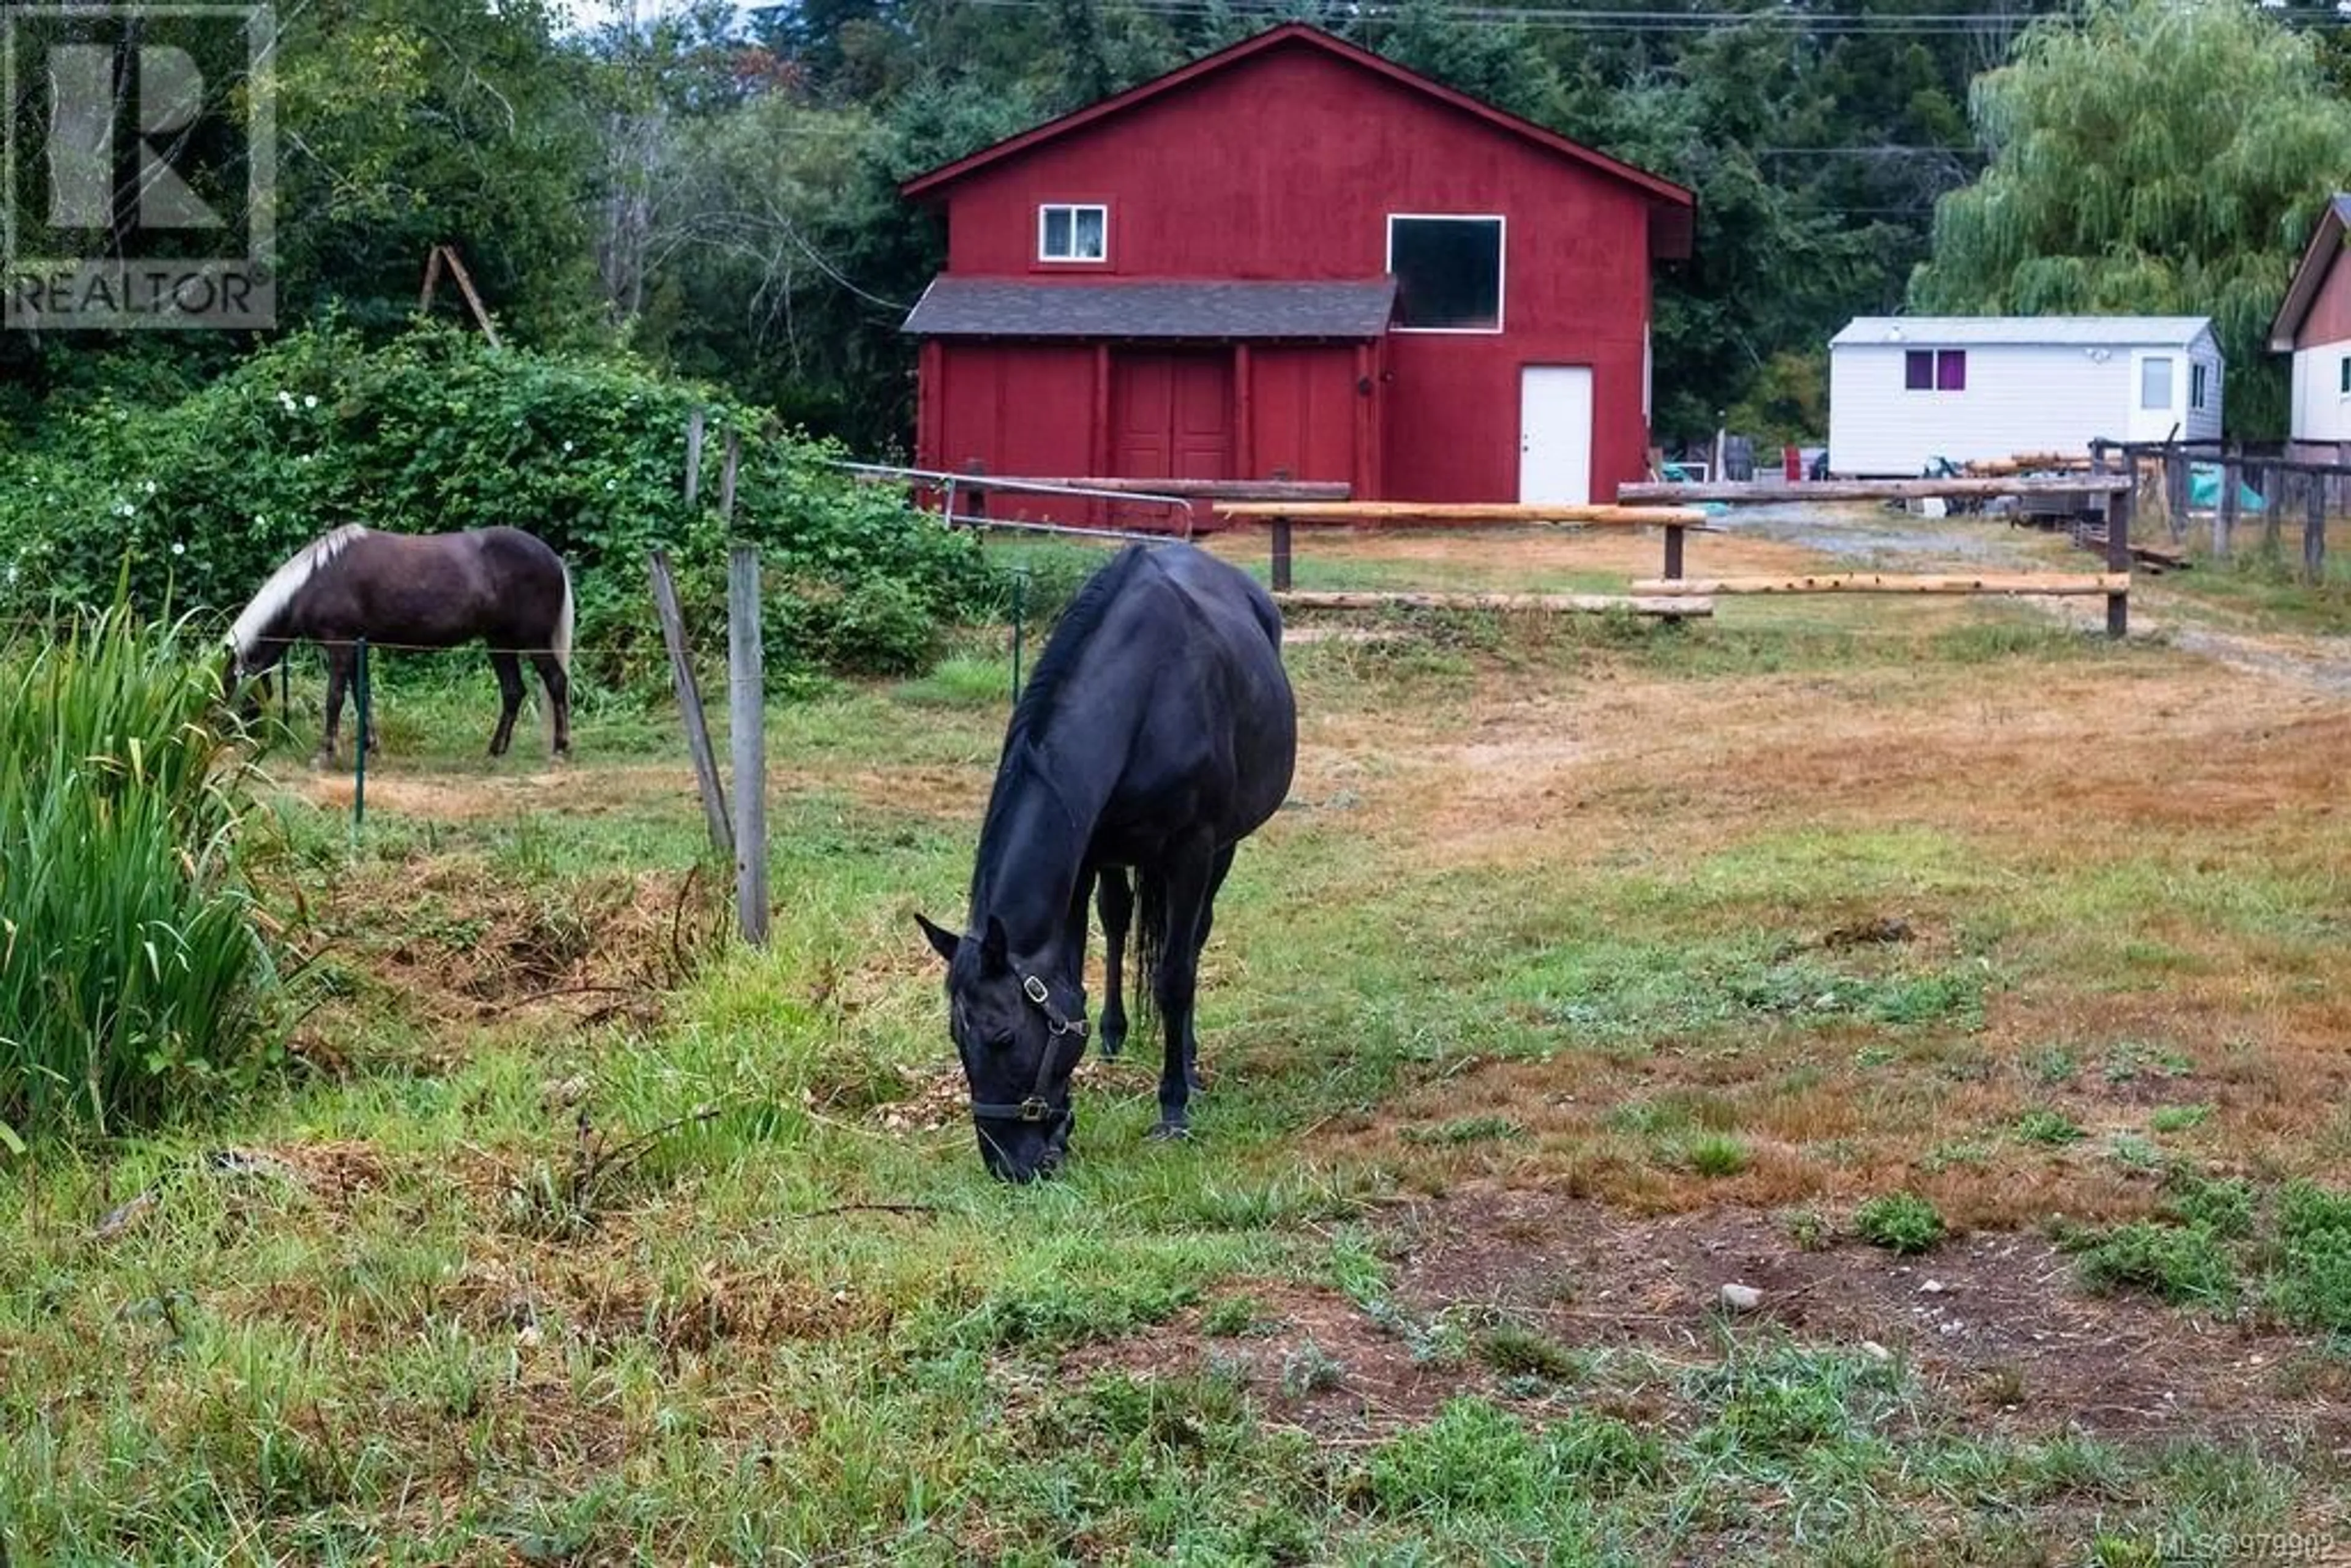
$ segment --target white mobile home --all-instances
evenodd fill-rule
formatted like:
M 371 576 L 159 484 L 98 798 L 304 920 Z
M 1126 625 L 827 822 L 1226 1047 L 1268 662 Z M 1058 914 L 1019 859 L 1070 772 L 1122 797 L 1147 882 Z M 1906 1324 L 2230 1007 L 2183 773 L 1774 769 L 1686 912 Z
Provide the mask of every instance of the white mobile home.
M 2336 195 L 2329 203 L 2296 270 L 2271 332 L 2269 348 L 2293 355 L 2290 432 L 2294 443 L 2351 443 L 2351 267 L 2342 264 L 2346 231 L 2351 223 L 2351 196 Z
M 1856 319 L 1831 340 L 1829 468 L 1839 476 L 1918 476 L 1938 457 L 1959 463 L 2027 454 L 2083 451 L 2092 440 L 2218 439 L 2221 429 L 2222 359 L 2208 318 L 2130 317 L 1905 317 Z

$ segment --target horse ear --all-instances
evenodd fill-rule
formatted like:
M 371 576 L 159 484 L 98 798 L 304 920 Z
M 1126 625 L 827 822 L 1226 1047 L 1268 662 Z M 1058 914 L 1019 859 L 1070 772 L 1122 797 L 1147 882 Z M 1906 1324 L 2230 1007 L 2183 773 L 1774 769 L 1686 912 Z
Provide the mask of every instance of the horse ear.
M 938 925 L 918 912 L 914 917 L 933 947 L 943 959 L 952 964 L 961 943 L 960 936 Z
M 992 915 L 988 919 L 982 944 L 983 968 L 990 973 L 1009 968 L 1008 939 L 1001 920 Z

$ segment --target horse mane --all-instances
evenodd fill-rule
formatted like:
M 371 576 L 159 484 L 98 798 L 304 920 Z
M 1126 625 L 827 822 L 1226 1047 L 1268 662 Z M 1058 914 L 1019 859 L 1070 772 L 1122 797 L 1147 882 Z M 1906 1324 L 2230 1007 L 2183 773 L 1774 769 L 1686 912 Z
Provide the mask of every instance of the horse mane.
M 1080 666 L 1084 648 L 1105 617 L 1109 608 L 1147 553 L 1144 547 L 1131 545 L 1089 580 L 1066 607 L 1022 690 L 1008 724 L 1006 750 L 1008 757 L 1016 743 L 1029 739 L 1052 716 L 1071 674 Z
M 1080 666 L 1088 643 L 1148 552 L 1144 546 L 1131 545 L 1092 576 L 1067 605 L 1031 672 L 1013 709 L 981 833 L 982 857 L 975 867 L 974 888 L 987 870 L 987 848 L 995 842 L 997 828 L 1017 774 L 1027 769 L 1033 743 L 1055 712 L 1071 674 Z
M 304 586 L 368 530 L 360 524 L 346 524 L 332 530 L 298 550 L 266 580 L 235 621 L 227 637 L 232 649 L 241 660 L 266 632 Z

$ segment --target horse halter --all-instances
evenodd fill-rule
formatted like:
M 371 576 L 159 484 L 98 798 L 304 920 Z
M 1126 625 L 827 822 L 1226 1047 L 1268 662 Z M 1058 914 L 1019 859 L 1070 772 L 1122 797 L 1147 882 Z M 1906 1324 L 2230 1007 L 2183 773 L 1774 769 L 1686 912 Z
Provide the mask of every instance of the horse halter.
M 1022 977 L 1021 987 L 1025 998 L 1046 1017 L 1050 1038 L 1042 1054 L 1032 1093 L 1019 1103 L 985 1103 L 974 1099 L 970 1108 L 975 1119 L 1057 1124 L 1071 1116 L 1070 1105 L 1054 1106 L 1048 1102 L 1047 1093 L 1060 1040 L 1073 1034 L 1080 1043 L 1081 1056 L 1090 1025 L 1083 1017 L 1070 1019 L 1052 1003 L 1049 988 L 1041 978 L 1032 974 Z

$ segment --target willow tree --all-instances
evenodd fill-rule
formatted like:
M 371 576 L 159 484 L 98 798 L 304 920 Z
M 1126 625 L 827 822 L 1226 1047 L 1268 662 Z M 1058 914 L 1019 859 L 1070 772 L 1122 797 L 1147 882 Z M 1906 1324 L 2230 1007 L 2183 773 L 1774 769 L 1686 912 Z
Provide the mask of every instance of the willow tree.
M 2237 0 L 2092 0 L 2085 14 L 2038 22 L 2021 38 L 2012 62 L 1977 79 L 1970 113 L 1991 160 L 1983 177 L 1939 202 L 1930 259 L 1912 276 L 1909 302 L 1921 312 L 2009 314 L 2123 313 L 2210 315 L 2231 370 L 2225 413 L 2232 434 L 2283 435 L 2287 404 L 2283 370 L 2265 350 L 2266 330 L 2324 201 L 2351 177 L 2351 107 L 2331 93 L 2309 40 Z

